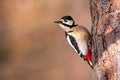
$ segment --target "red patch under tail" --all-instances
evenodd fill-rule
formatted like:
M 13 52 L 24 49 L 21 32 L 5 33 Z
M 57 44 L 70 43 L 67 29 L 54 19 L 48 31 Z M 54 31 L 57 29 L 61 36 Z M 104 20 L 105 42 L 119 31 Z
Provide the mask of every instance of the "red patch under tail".
M 85 56 L 87 59 L 88 60 L 92 62 L 92 54 L 91 50 L 88 50 L 87 54 Z

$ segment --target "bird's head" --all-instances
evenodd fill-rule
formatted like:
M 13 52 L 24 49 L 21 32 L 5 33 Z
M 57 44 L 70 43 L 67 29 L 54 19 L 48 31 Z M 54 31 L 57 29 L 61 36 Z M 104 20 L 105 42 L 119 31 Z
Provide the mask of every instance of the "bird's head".
M 64 16 L 59 20 L 54 22 L 59 25 L 61 26 L 59 27 L 62 27 L 65 31 L 69 31 L 69 29 L 71 29 L 73 27 L 77 26 L 74 21 L 72 17 L 70 16 Z

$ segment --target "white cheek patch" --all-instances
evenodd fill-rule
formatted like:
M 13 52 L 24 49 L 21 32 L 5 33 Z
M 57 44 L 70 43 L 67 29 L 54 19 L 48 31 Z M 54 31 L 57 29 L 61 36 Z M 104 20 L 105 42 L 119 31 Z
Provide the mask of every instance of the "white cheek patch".
M 65 24 L 69 25 L 73 25 L 73 21 L 71 20 L 66 21 L 68 22 L 62 22 Z

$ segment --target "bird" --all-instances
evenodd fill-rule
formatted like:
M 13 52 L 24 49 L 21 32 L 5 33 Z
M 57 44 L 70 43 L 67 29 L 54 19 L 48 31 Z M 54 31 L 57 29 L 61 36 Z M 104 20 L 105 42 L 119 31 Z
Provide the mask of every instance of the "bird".
M 91 68 L 93 68 L 92 59 L 92 53 L 91 49 L 92 50 L 91 46 L 91 42 L 92 40 L 91 35 L 87 28 L 81 25 L 76 24 L 74 20 L 71 16 L 67 15 L 65 16 L 64 16 L 59 20 L 55 21 L 55 23 L 59 25 L 65 32 L 65 35 L 67 40 L 70 45 L 76 52 L 79 56 L 89 64 Z

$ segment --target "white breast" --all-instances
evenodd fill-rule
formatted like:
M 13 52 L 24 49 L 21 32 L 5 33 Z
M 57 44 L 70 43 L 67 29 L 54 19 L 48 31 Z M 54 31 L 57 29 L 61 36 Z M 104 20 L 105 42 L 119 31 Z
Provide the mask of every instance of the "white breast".
M 87 49 L 87 43 L 82 41 L 77 41 L 79 49 L 82 53 L 84 55 L 86 55 L 87 51 L 88 47 Z

